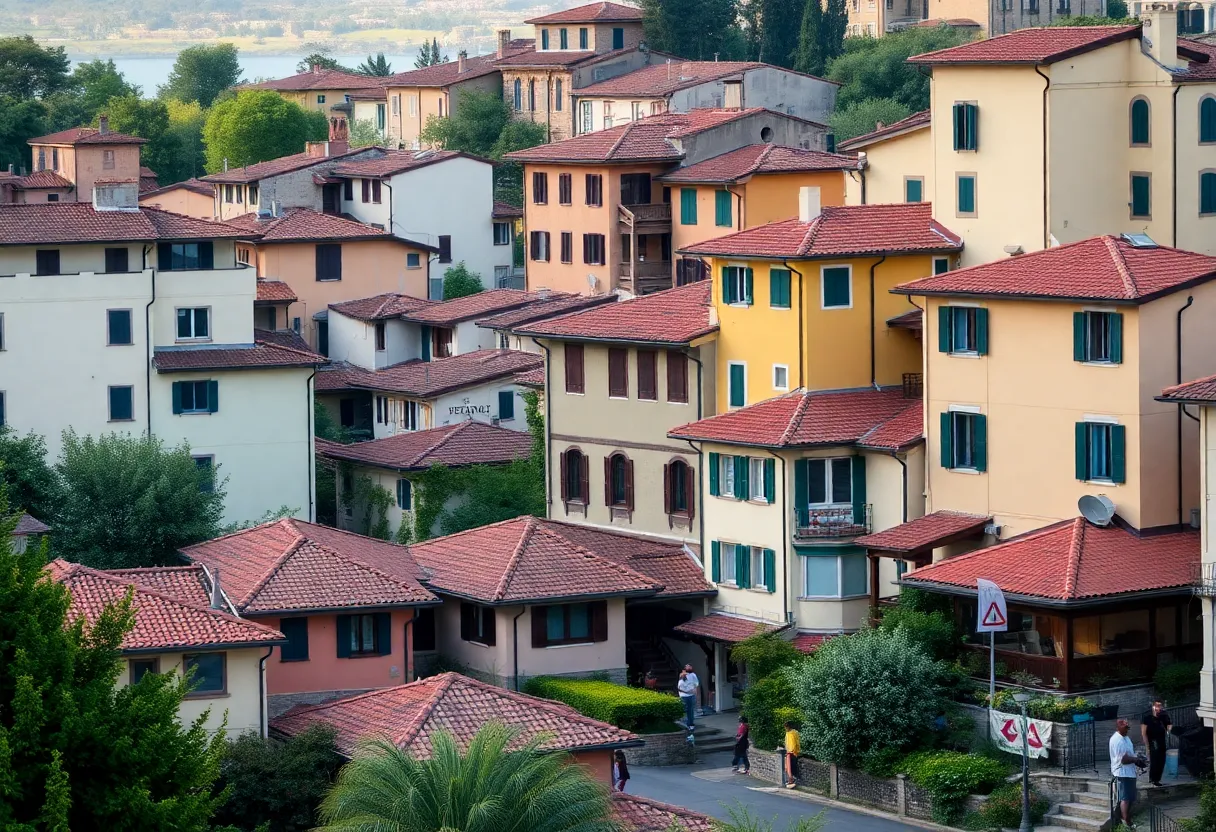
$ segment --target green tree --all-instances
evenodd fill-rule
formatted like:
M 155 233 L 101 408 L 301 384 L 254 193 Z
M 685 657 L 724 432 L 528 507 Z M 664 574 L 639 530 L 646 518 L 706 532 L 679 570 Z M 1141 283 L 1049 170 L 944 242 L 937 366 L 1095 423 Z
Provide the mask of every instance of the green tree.
M 53 524 L 60 509 L 63 491 L 59 477 L 48 462 L 44 438 L 31 432 L 23 436 L 8 426 L 0 426 L 0 484 L 7 486 L 7 493 L 15 510 L 27 512 L 48 524 Z
M 162 170 L 171 171 L 178 162 L 182 152 L 175 135 L 169 132 L 170 123 L 169 110 L 165 101 L 153 99 L 144 99 L 134 94 L 110 100 L 106 107 L 111 129 L 149 140 L 141 152 L 141 161 L 160 175 Z M 175 181 L 170 175 L 163 184 Z
M 176 152 L 167 160 L 162 159 L 157 163 L 162 167 L 155 167 L 160 185 L 170 184 L 202 175 L 204 171 L 204 147 L 202 137 L 206 114 L 202 107 L 196 102 L 186 102 L 170 99 L 165 102 L 169 118 L 166 141 Z
M 760 60 L 775 65 L 789 68 L 794 66 L 794 61 L 801 48 L 800 23 L 805 27 L 805 15 L 803 7 L 797 0 L 754 0 L 760 4 L 761 27 L 760 42 Z M 808 5 L 819 0 L 807 0 Z
M 203 44 L 186 48 L 179 53 L 165 85 L 158 88 L 158 95 L 163 98 L 174 98 L 188 102 L 196 101 L 204 108 L 210 107 L 221 92 L 239 83 L 242 73 L 239 62 L 237 47 L 229 42 L 212 45 Z
M 339 61 L 332 56 L 331 50 L 327 47 L 316 44 L 308 44 L 305 48 L 314 47 L 314 51 L 307 55 L 298 63 L 296 68 L 298 73 L 310 72 L 315 66 L 316 68 L 349 72 L 350 70 L 341 65 Z
M 307 141 L 325 139 L 328 134 L 328 121 L 323 113 L 305 110 L 270 90 L 243 90 L 234 97 L 219 101 L 208 113 L 203 129 L 203 139 L 205 151 L 205 168 L 210 174 L 223 170 L 225 159 L 231 168 L 249 165 L 302 151 Z
M 458 488 L 456 506 L 444 509 L 439 518 L 440 531 L 444 536 L 525 515 L 545 517 L 545 499 L 543 469 L 538 469 L 531 459 L 514 461 L 505 465 L 472 466 L 459 471 L 462 488 Z M 420 527 L 417 531 L 420 540 L 430 535 Z M 425 495 L 424 500 L 431 500 L 430 495 Z
M 99 568 L 143 567 L 174 562 L 177 549 L 217 536 L 224 506 L 225 482 L 197 466 L 186 445 L 167 450 L 159 438 L 114 433 L 95 437 L 80 437 L 70 429 L 63 433 L 63 451 L 56 468 L 66 491 L 55 534 L 56 551 L 65 558 Z
M 63 46 L 45 47 L 40 45 L 29 35 L 0 38 L 0 99 L 27 99 L 42 98 L 71 86 L 70 61 Z
M 0 828 L 17 832 L 107 829 L 119 832 L 159 829 L 205 832 L 218 800 L 213 791 L 224 746 L 223 732 L 211 736 L 204 726 L 205 715 L 186 727 L 179 722 L 179 708 L 189 689 L 186 680 L 173 674 L 146 674 L 137 685 L 116 687 L 123 665 L 119 646 L 134 622 L 129 595 L 90 623 L 68 620 L 70 596 L 63 584 L 45 578 L 46 546 L 28 548 L 22 554 L 11 551 L 12 520 L 0 524 L 0 647 Z M 7 497 L 0 486 L 0 517 L 10 516 Z
M 387 61 L 383 52 L 380 52 L 373 58 L 370 54 L 366 61 L 357 67 L 356 72 L 370 76 L 389 76 L 393 74 L 391 64 Z
M 840 56 L 843 52 L 848 23 L 846 0 L 827 0 L 826 6 L 821 27 L 821 41 L 826 64 Z
M 730 649 L 730 657 L 732 662 L 746 665 L 749 682 L 755 682 L 773 675 L 783 668 L 790 666 L 804 659 L 805 655 L 779 634 L 771 632 L 757 632 L 757 634 L 749 637 L 738 643 Z
M 940 713 L 945 702 L 941 686 L 941 669 L 913 640 L 902 627 L 892 632 L 865 629 L 854 635 L 829 640 L 818 648 L 813 659 L 787 670 L 794 701 L 803 711 L 803 743 L 808 752 L 818 760 L 853 766 L 923 746 L 933 719 Z
M 794 67 L 797 71 L 815 75 L 822 75 L 826 64 L 826 60 L 821 43 L 824 32 L 824 14 L 821 0 L 806 0 L 797 45 Z
M 431 758 L 418 761 L 386 741 L 370 742 L 341 772 L 337 782 L 322 804 L 320 832 L 352 832 L 357 829 L 391 829 L 400 832 L 437 832 L 441 830 L 478 832 L 615 832 L 607 792 L 580 766 L 570 765 L 567 755 L 540 751 L 540 739 L 530 740 L 517 750 L 512 748 L 518 734 L 495 722 L 482 727 L 462 754 L 451 735 L 441 732 L 433 737 Z
M 105 108 L 110 99 L 131 96 L 137 97 L 142 93 L 138 86 L 127 83 L 122 73 L 118 71 L 112 59 L 105 61 L 98 59 L 94 61 L 78 64 L 72 72 L 72 83 L 79 91 L 82 105 L 89 114 L 84 121 L 90 120 Z
M 419 69 L 430 66 L 437 62 L 432 59 L 432 53 L 430 43 L 424 40 L 415 59 L 414 66 Z
M 317 809 L 341 768 L 342 760 L 335 745 L 335 734 L 331 728 L 317 725 L 283 742 L 265 739 L 253 733 L 246 733 L 228 744 L 221 766 L 221 784 L 226 790 L 226 798 L 216 812 L 214 823 L 252 832 L 305 832 L 315 826 Z
M 349 143 L 352 148 L 380 145 L 384 142 L 384 137 L 372 119 L 358 119 L 351 122 L 349 132 Z
M 645 40 L 652 49 L 684 56 L 693 60 L 714 60 L 716 56 L 723 60 L 746 57 L 748 39 L 740 28 L 738 0 L 641 0 Z M 753 35 L 763 36 L 763 25 L 758 31 L 752 30 Z
M 855 103 L 843 108 L 838 107 L 828 119 L 837 143 L 876 130 L 878 122 L 888 126 L 912 114 L 910 109 L 898 100 L 888 99 L 869 99 Z
M 462 260 L 456 265 L 445 270 L 443 280 L 443 300 L 449 300 L 478 293 L 485 289 L 479 274 L 468 269 Z
M 1108 18 L 1119 20 L 1126 20 L 1128 17 L 1128 6 L 1124 0 L 1107 0 L 1106 5 L 1106 14 Z
M 968 38 L 958 30 L 944 25 L 934 28 L 913 27 L 878 38 L 849 38 L 844 41 L 844 52 L 828 65 L 827 77 L 843 84 L 837 95 L 836 106 L 839 110 L 869 99 L 895 99 L 914 112 L 929 108 L 929 78 L 906 61 L 910 56 L 961 44 Z
M 22 100 L 0 96 L 0 168 L 4 168 L 8 165 L 31 167 L 31 150 L 27 143 L 28 139 L 48 132 L 48 107 L 40 100 Z

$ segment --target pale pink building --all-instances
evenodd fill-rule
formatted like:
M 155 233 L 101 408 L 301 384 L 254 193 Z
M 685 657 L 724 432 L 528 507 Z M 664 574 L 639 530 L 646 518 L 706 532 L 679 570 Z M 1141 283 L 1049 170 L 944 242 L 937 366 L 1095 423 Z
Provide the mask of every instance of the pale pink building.
M 155 174 L 140 165 L 140 147 L 147 139 L 110 131 L 107 117 L 101 116 L 98 128 L 79 127 L 28 140 L 32 149 L 33 171 L 29 173 L 10 166 L 7 172 L 0 172 L 0 203 L 91 202 L 95 185 L 150 181 L 151 187 L 155 188 Z

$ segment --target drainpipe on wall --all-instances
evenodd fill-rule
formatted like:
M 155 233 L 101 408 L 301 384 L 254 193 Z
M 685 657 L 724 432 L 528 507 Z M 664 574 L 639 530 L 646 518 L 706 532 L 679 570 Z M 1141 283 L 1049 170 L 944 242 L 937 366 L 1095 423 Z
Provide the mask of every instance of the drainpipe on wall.
M 409 619 L 405 622 L 404 635 L 405 642 L 404 646 L 405 662 L 404 674 L 406 683 L 412 682 L 414 679 L 413 669 L 411 636 L 413 624 L 418 613 L 418 608 L 413 608 Z
M 315 443 L 313 419 L 315 406 L 312 400 L 312 385 L 316 372 L 315 368 L 306 381 L 306 405 L 307 415 L 306 422 L 308 441 L 306 452 L 306 475 L 308 483 L 308 522 L 316 522 L 314 494 L 315 452 Z
M 151 380 L 153 356 L 154 355 L 151 337 L 150 311 L 156 300 L 156 284 L 157 268 L 153 267 L 151 271 L 151 298 L 145 308 L 145 339 L 146 349 L 145 388 L 147 431 L 149 438 L 153 435 L 151 423 Z M 148 269 L 147 260 L 151 245 L 145 245 L 142 250 L 142 265 L 143 269 Z
M 551 397 L 549 392 L 552 388 L 551 383 L 551 350 L 534 338 L 531 338 L 532 342 L 538 346 L 545 354 L 545 412 L 544 416 L 545 466 L 545 480 L 546 506 L 552 506 L 550 478 L 551 458 L 551 446 L 550 405 Z
M 804 296 L 803 274 L 791 266 L 787 260 L 782 259 L 782 265 L 792 273 L 798 276 L 799 299 L 798 306 L 798 388 L 803 388 L 805 384 L 804 371 L 804 361 L 805 349 L 803 343 Z
M 273 652 L 274 648 L 272 647 L 267 649 L 267 653 L 259 660 L 259 728 L 261 736 L 265 739 L 268 735 L 268 726 L 266 700 L 265 679 L 266 668 L 265 664 Z
M 1177 145 L 1178 123 L 1177 115 L 1178 107 L 1178 95 L 1182 88 L 1181 84 L 1175 84 L 1172 100 L 1172 119 L 1174 140 L 1172 144 L 1172 229 L 1173 247 L 1178 247 L 1178 176 Z
M 885 254 L 870 267 L 869 291 L 870 309 L 870 366 L 871 386 L 878 390 L 876 378 L 876 319 L 875 296 L 875 280 L 876 270 L 887 258 Z
M 1050 85 L 1050 78 L 1042 72 L 1040 66 L 1036 65 L 1034 69 L 1037 74 L 1044 79 L 1044 87 L 1042 93 L 1042 201 L 1043 223 L 1043 247 L 1048 248 L 1050 244 L 1048 189 L 1048 96 Z
M 1178 524 L 1180 530 L 1185 528 L 1183 499 L 1182 446 L 1182 434 L 1184 406 L 1178 403 L 1176 444 L 1177 462 L 1177 498 Z M 1176 384 L 1182 384 L 1182 320 L 1183 314 L 1193 303 L 1193 296 L 1189 295 L 1185 304 L 1177 311 L 1176 336 Z
M 527 606 L 521 606 L 520 612 L 514 616 L 512 621 L 513 639 L 513 689 L 519 692 L 518 632 L 517 622 L 527 609 Z

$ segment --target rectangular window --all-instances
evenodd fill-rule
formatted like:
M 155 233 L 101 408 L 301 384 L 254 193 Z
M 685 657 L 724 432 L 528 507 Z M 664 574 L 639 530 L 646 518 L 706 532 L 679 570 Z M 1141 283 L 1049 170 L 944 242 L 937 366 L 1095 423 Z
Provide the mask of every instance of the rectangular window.
M 558 175 L 559 183 L 559 205 L 572 205 L 572 175 L 567 173 L 563 173 Z
M 601 617 L 606 618 L 606 602 L 532 607 L 533 625 L 533 648 L 540 648 L 561 645 L 591 643 L 595 641 L 606 640 L 606 631 L 603 638 L 595 638 L 592 631 L 607 629 L 603 626 L 597 627 L 592 624 L 594 620 Z
M 197 308 L 177 308 L 176 313 L 176 340 L 180 341 L 187 340 L 206 340 L 210 338 L 209 320 L 210 309 L 205 307 Z
M 496 246 L 509 245 L 512 243 L 511 223 L 507 222 L 493 222 L 493 243 Z
M 132 421 L 134 409 L 133 397 L 135 389 L 131 386 L 112 386 L 108 388 L 109 406 L 109 421 Z
M 194 461 L 197 473 L 199 478 L 198 483 L 199 491 L 203 493 L 210 493 L 214 491 L 215 480 L 214 461 L 214 457 L 210 455 L 192 456 Z
M 494 608 L 462 601 L 460 606 L 461 616 L 461 640 L 494 647 L 496 640 L 495 613 Z
M 686 355 L 680 352 L 672 351 L 666 351 L 667 375 L 667 401 L 674 403 L 688 403 L 688 359 Z
M 742 362 L 728 362 L 728 406 L 732 408 L 744 407 L 747 401 L 746 390 L 746 364 Z
M 413 252 L 409 252 L 406 256 L 406 265 L 407 269 L 417 269 L 421 268 L 421 258 L 419 253 Z
M 129 345 L 133 344 L 132 319 L 132 310 L 127 309 L 107 310 L 107 345 L 113 346 L 118 345 Z M 0 339 L 0 347 L 2 347 L 2 339 Z
M 60 195 L 56 193 L 47 193 L 47 202 L 52 203 L 56 203 L 60 201 Z
M 510 421 L 514 419 L 515 415 L 515 395 L 513 390 L 498 391 L 498 417 L 500 421 Z
M 412 483 L 409 479 L 403 478 L 398 478 L 396 485 L 396 504 L 399 509 L 403 511 L 408 511 L 412 509 Z
M 52 250 L 36 250 L 36 275 L 56 275 L 60 274 L 60 253 L 58 249 Z
M 602 174 L 587 174 L 585 178 L 586 204 L 589 206 L 598 207 L 602 205 Z
M 115 152 L 112 150 L 103 150 L 103 170 L 111 170 L 115 169 Z
M 349 616 L 349 656 L 366 656 L 379 654 L 377 639 L 378 633 L 376 614 L 359 614 Z
M 549 29 L 541 29 L 541 50 L 549 50 Z
M 1102 422 L 1077 422 L 1075 428 L 1076 476 L 1077 480 L 1117 483 L 1124 483 L 1126 479 L 1126 426 Z
M 583 259 L 585 264 L 592 265 L 605 265 L 605 235 L 601 234 L 583 234 Z
M 953 354 L 976 355 L 985 355 L 988 351 L 988 309 L 969 307 L 941 306 L 939 310 L 939 351 Z
M 562 27 L 559 31 L 559 47 L 562 51 L 568 49 L 568 30 Z
M 818 507 L 845 506 L 852 504 L 852 457 L 841 458 L 815 458 L 806 460 L 807 480 L 807 506 Z
M 624 49 L 624 29 L 621 27 L 614 27 L 612 30 L 612 50 Z
M 375 351 L 386 351 L 386 321 L 376 321 L 374 327 Z
M 775 390 L 782 391 L 788 391 L 789 387 L 789 370 L 788 365 L 780 364 L 773 364 L 773 386 Z
M 770 295 L 770 308 L 776 308 L 787 309 L 791 308 L 791 272 L 787 269 L 770 268 L 769 273 Z
M 412 636 L 413 648 L 415 652 L 425 652 L 437 650 L 437 639 L 436 616 L 434 608 L 415 609 L 412 630 Z
M 748 480 L 749 492 L 747 496 L 748 500 L 769 503 L 765 490 L 765 468 L 768 460 L 762 458 L 748 457 L 749 473 Z
M 640 350 L 636 352 L 638 382 L 638 398 L 642 400 L 657 401 L 657 353 L 652 350 Z
M 613 398 L 628 398 L 628 350 L 623 348 L 609 348 L 608 353 L 608 395 Z
M 953 104 L 953 131 L 954 151 L 974 151 L 978 149 L 978 106 L 974 103 L 963 102 Z
M 547 204 L 548 200 L 547 188 L 548 176 L 546 172 L 534 172 L 532 176 L 532 189 L 533 203 L 538 205 Z
M 59 152 L 57 148 L 52 148 L 52 170 L 57 171 L 59 170 Z
M 947 257 L 934 257 L 932 263 L 934 275 L 939 275 L 948 272 L 950 269 L 950 259 Z
M 126 247 L 105 248 L 105 271 L 108 273 L 126 273 L 129 269 L 129 251 Z
M 1130 178 L 1130 189 L 1131 193 L 1130 210 L 1130 219 L 1151 219 L 1151 173 L 1131 173 Z
M 750 546 L 749 582 L 752 587 L 765 588 L 770 592 L 775 591 L 775 551 L 760 547 Z
M 378 179 L 371 180 L 371 188 L 372 204 L 380 204 L 382 200 L 382 182 Z
M 451 235 L 438 235 L 438 262 L 442 264 L 452 263 Z
M 308 617 L 293 617 L 291 618 L 280 618 L 277 627 L 286 638 L 288 642 L 280 647 L 280 662 L 288 662 L 307 661 L 309 658 Z
M 579 30 L 579 49 L 585 52 L 588 48 L 588 28 L 582 26 Z
M 343 186 L 343 199 L 346 201 L 353 201 L 353 179 L 344 179 Z
M 258 203 L 260 194 L 259 186 L 255 184 L 248 185 L 248 201 L 251 206 Z
M 923 201 L 923 178 L 917 177 L 905 177 L 905 203 L 918 203 Z
M 554 110 L 560 113 L 563 109 L 563 100 L 564 96 L 563 91 L 563 82 L 560 78 L 555 81 L 554 98 Z
M 530 234 L 530 257 L 533 261 L 542 262 L 548 262 L 550 258 L 549 251 L 550 234 L 546 231 L 532 231 Z
M 370 180 L 366 179 L 361 179 L 361 199 L 362 203 L 366 204 L 370 202 Z
M 208 270 L 213 268 L 214 258 L 214 248 L 211 240 L 202 242 L 168 243 L 158 243 L 158 268 L 163 271 L 174 270 Z
M 719 573 L 720 582 L 730 584 L 736 584 L 738 579 L 737 570 L 737 560 L 736 545 L 731 543 L 719 543 L 715 541 L 714 545 L 719 547 L 720 575 Z
M 143 659 L 133 659 L 129 660 L 129 685 L 137 685 L 145 675 L 159 673 L 159 659 L 155 658 L 147 658 Z
M 751 306 L 753 298 L 753 272 L 751 268 L 734 266 L 723 266 L 722 271 L 722 302 L 729 305 L 742 305 Z
M 715 191 L 715 225 L 719 227 L 733 227 L 732 206 L 732 195 L 729 191 L 723 190 Z
M 226 654 L 221 652 L 189 654 L 183 656 L 184 670 L 190 681 L 191 692 L 188 696 L 202 696 L 226 693 Z
M 315 250 L 316 280 L 320 282 L 333 281 L 340 281 L 342 277 L 342 245 L 337 243 L 316 244 Z
M 959 173 L 956 180 L 957 188 L 957 203 L 956 216 L 963 217 L 973 217 L 977 215 L 977 184 L 975 174 L 965 174 Z
M 680 188 L 680 194 L 681 220 L 681 225 L 697 225 L 697 190 L 694 188 Z
M 316 103 L 321 104 L 326 103 L 326 95 L 322 94 L 318 94 L 316 97 Z
M 173 414 L 203 413 L 218 412 L 218 382 L 211 380 L 173 382 Z
M 977 413 L 958 411 L 948 411 L 941 414 L 941 462 L 943 467 L 950 469 L 972 470 L 981 472 L 986 470 L 986 417 Z
M 1122 329 L 1122 315 L 1118 313 L 1095 311 L 1085 311 L 1073 313 L 1074 331 L 1074 360 L 1083 362 L 1113 364 L 1122 363 L 1123 334 Z
M 573 262 L 573 236 L 572 232 L 561 232 L 560 237 L 560 259 L 562 263 L 568 264 Z
M 585 393 L 584 370 L 584 347 L 580 344 L 564 344 L 564 351 L 565 392 L 569 394 L 581 394 Z
M 594 131 L 593 120 L 593 101 L 583 101 L 581 104 L 581 125 L 580 132 L 584 134 L 589 133 Z
M 838 308 L 850 308 L 852 304 L 852 275 L 851 266 L 838 266 L 828 267 L 821 267 L 821 304 L 823 309 Z
M 836 556 L 808 556 L 803 558 L 803 576 L 802 597 L 815 598 L 846 598 L 866 595 L 868 582 L 868 567 L 866 554 L 851 554 Z

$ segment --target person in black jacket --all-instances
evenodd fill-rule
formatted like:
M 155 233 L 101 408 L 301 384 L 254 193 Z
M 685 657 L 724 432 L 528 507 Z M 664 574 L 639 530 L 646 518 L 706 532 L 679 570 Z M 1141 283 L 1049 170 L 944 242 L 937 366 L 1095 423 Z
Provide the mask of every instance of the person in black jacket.
M 615 750 L 613 757 L 613 790 L 624 793 L 626 782 L 630 777 L 626 759 L 624 752 L 620 750 Z
M 733 753 L 732 766 L 732 771 L 744 774 L 750 774 L 750 762 L 748 754 L 749 746 L 749 726 L 746 716 L 740 716 Z

